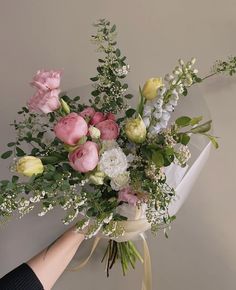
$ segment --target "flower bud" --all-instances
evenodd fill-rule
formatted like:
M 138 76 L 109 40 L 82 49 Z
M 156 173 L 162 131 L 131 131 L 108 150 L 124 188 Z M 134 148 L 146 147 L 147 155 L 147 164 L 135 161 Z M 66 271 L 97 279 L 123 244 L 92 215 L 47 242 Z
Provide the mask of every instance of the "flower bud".
M 133 119 L 129 119 L 126 123 L 125 128 L 125 132 L 129 140 L 135 143 L 141 143 L 145 141 L 146 137 L 146 127 L 141 117 L 140 116 L 137 118 Z
M 41 174 L 44 170 L 44 168 L 41 160 L 40 159 L 33 156 L 23 156 L 25 157 L 20 158 L 17 163 L 16 166 L 16 170 L 17 172 L 29 177 L 30 177 L 33 175 Z
M 151 100 L 157 97 L 157 89 L 161 87 L 163 84 L 162 79 L 160 78 L 149 78 L 151 79 L 147 80 L 143 87 L 142 91 L 142 95 L 148 100 Z
M 94 184 L 97 185 L 102 185 L 104 183 L 104 179 L 106 175 L 105 174 L 104 172 L 98 170 L 96 171 L 92 174 L 89 177 L 89 181 Z
M 194 65 L 196 61 L 196 58 L 192 58 L 191 60 L 191 64 Z
M 90 126 L 89 129 L 89 133 L 91 137 L 91 138 L 95 139 L 99 139 L 101 135 L 101 133 L 99 129 L 93 126 Z
M 60 100 L 62 108 L 63 109 L 65 113 L 69 114 L 70 112 L 70 108 L 68 104 L 62 99 Z

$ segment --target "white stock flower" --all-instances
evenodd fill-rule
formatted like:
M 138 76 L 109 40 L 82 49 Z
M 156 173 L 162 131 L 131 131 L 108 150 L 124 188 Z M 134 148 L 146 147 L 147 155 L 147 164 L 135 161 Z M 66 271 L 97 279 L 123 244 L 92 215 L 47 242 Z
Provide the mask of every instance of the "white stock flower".
M 144 116 L 143 121 L 146 127 L 149 127 L 150 123 L 150 118 L 149 117 L 145 117 Z
M 125 172 L 116 176 L 111 179 L 111 183 L 110 184 L 113 190 L 119 191 L 120 190 L 128 185 L 130 179 L 129 176 L 129 172 Z
M 102 171 L 108 176 L 112 178 L 118 175 L 123 173 L 127 170 L 128 166 L 128 164 L 126 156 L 120 148 L 115 148 L 108 150 L 103 153 L 99 162 L 99 167 L 101 171 Z

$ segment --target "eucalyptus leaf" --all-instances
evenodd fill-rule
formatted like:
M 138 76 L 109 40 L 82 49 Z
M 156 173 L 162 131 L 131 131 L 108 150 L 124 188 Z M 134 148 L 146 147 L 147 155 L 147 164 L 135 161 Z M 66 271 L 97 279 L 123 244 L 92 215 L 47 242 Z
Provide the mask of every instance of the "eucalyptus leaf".
M 181 116 L 183 117 L 178 117 L 180 118 L 176 119 L 175 123 L 180 127 L 184 127 L 189 126 L 191 122 L 191 118 L 187 116 Z
M 164 164 L 164 158 L 161 152 L 160 151 L 156 151 L 152 153 L 152 160 L 155 164 L 157 167 L 162 167 Z
M 207 122 L 195 127 L 190 130 L 191 133 L 198 134 L 204 133 L 208 132 L 211 128 L 211 126 L 212 120 L 211 120 Z
M 6 159 L 10 157 L 12 155 L 13 151 L 12 150 L 8 150 L 10 151 L 7 151 L 1 155 L 2 160 L 3 159 Z

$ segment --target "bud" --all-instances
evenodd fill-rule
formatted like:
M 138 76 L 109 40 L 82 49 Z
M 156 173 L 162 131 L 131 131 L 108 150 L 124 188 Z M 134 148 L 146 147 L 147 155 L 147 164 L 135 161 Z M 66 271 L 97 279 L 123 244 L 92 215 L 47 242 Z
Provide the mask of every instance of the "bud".
M 68 104 L 62 99 L 60 100 L 62 108 L 63 109 L 65 113 L 69 114 L 70 112 L 70 108 Z
M 125 132 L 129 140 L 135 143 L 141 143 L 145 141 L 146 137 L 146 127 L 141 117 L 140 116 L 137 118 L 133 119 L 129 119 L 126 123 L 125 128 Z
M 104 179 L 106 175 L 105 174 L 104 172 L 98 170 L 96 171 L 92 174 L 89 177 L 89 181 L 94 184 L 97 185 L 102 185 L 104 183 Z
M 191 64 L 194 65 L 196 61 L 196 58 L 192 58 L 191 60 Z
M 89 133 L 91 137 L 91 138 L 95 139 L 99 139 L 101 135 L 101 133 L 99 129 L 93 126 L 90 126 L 89 129 Z
M 162 78 L 150 78 L 150 79 L 146 81 L 143 87 L 142 92 L 143 98 L 144 96 L 147 100 L 151 100 L 157 97 L 157 89 L 163 86 Z
M 179 63 L 182 67 L 184 65 L 184 61 L 181 59 L 179 59 Z
M 19 159 L 16 165 L 16 170 L 17 172 L 26 176 L 30 177 L 33 175 L 41 174 L 44 170 L 44 168 L 41 159 L 37 158 L 33 156 L 26 156 Z

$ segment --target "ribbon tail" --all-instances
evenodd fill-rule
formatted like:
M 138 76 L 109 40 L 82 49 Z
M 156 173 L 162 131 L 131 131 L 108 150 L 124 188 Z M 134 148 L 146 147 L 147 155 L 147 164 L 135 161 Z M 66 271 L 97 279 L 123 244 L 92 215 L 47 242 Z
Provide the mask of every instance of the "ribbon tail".
M 88 257 L 79 265 L 78 266 L 71 269 L 69 270 L 72 271 L 77 271 L 84 267 L 87 264 L 94 252 L 97 247 L 98 244 L 101 239 L 100 237 L 96 237 L 93 244 L 92 248 Z
M 151 259 L 148 245 L 146 240 L 143 234 L 140 234 L 141 237 L 143 241 L 143 245 L 144 257 L 143 255 L 144 260 L 143 265 L 144 269 L 144 273 L 142 285 L 142 290 L 152 290 L 152 272 Z

